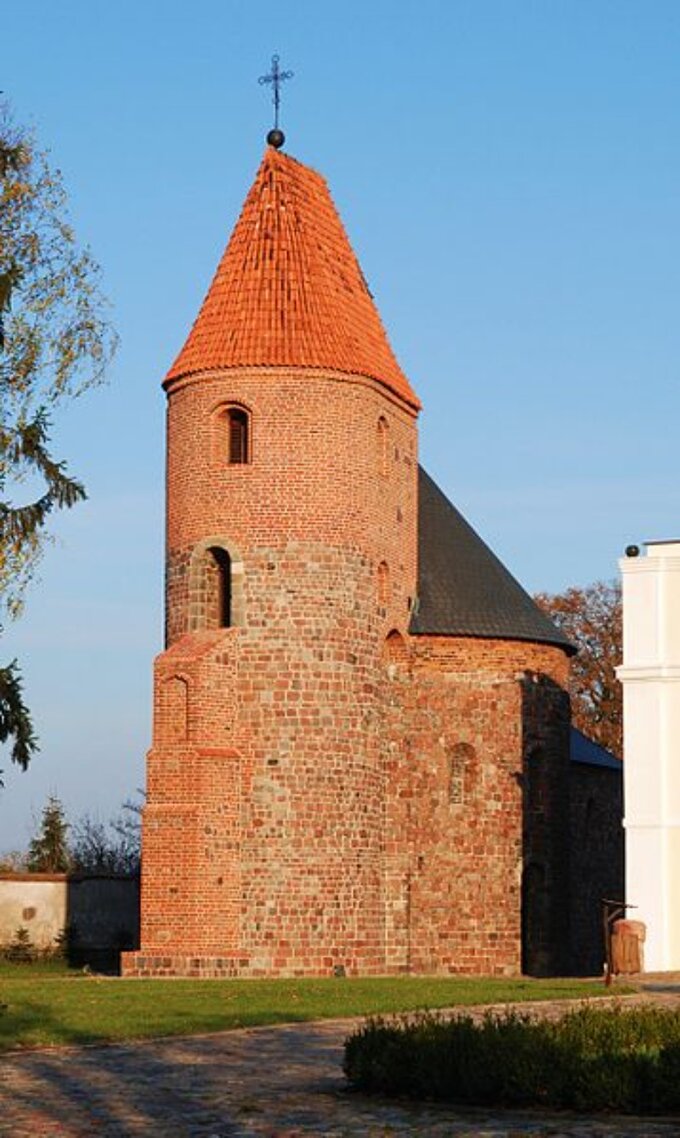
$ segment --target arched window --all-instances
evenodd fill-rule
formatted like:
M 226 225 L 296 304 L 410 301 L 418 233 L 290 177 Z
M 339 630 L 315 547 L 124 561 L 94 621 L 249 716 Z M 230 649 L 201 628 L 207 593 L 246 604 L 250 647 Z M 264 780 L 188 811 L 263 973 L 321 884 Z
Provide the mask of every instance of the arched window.
M 206 549 L 204 573 L 205 605 L 205 627 L 209 629 L 226 628 L 231 627 L 231 559 L 227 551 L 220 547 L 214 546 Z
M 241 406 L 221 404 L 213 410 L 212 427 L 212 451 L 213 461 L 221 464 L 226 460 L 229 465 L 240 465 L 249 464 L 251 460 L 251 428 L 249 412 Z
M 244 566 L 238 552 L 228 539 L 217 535 L 205 539 L 194 548 L 190 561 L 187 628 L 189 632 L 205 630 L 214 631 L 225 628 L 243 627 L 245 623 L 244 582 Z
M 238 408 L 229 408 L 228 413 L 229 434 L 228 439 L 229 464 L 245 464 L 249 462 L 249 416 L 245 410 Z

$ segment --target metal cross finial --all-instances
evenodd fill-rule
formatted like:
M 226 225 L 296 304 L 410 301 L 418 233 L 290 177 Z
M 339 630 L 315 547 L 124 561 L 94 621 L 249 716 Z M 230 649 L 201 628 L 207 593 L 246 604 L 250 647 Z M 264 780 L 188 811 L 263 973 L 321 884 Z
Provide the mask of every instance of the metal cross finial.
M 293 71 L 280 71 L 279 64 L 279 57 L 276 53 L 272 58 L 272 62 L 271 73 L 260 77 L 258 81 L 261 84 L 273 84 L 273 102 L 275 111 L 274 116 L 274 131 L 279 132 L 280 84 L 284 81 L 293 77 Z

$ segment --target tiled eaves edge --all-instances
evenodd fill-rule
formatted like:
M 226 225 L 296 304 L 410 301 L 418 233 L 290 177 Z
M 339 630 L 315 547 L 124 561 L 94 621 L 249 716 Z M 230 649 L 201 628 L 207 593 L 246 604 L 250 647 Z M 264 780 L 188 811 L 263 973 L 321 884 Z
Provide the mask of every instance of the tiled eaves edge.
M 468 627 L 454 630 L 446 630 L 431 628 L 419 628 L 409 627 L 409 637 L 434 637 L 439 638 L 485 640 L 489 641 L 527 643 L 552 647 L 562 650 L 569 657 L 576 655 L 578 649 L 566 639 L 561 641 L 557 639 L 540 638 L 535 635 L 508 634 L 501 631 L 482 631 Z
M 379 377 L 347 370 L 325 368 L 321 365 L 280 365 L 269 363 L 265 364 L 249 364 L 229 365 L 222 368 L 213 368 L 166 377 L 161 384 L 168 395 L 175 391 L 191 385 L 195 383 L 224 378 L 227 374 L 248 377 L 257 375 L 282 376 L 306 376 L 326 379 L 336 382 L 351 382 L 379 391 L 381 395 L 389 399 L 394 405 L 416 417 L 423 405 L 418 400 L 412 401 L 401 395 Z

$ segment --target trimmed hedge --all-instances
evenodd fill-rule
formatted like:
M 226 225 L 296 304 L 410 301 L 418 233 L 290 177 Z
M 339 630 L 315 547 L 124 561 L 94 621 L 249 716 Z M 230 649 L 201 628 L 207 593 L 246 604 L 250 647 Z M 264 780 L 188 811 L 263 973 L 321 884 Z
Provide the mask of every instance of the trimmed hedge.
M 478 1022 L 463 1014 L 451 1018 L 429 1013 L 392 1020 L 372 1019 L 345 1041 L 344 1069 L 350 1084 L 358 1090 L 479 1105 L 525 1106 L 529 1105 L 586 1111 L 614 1111 L 624 1113 L 680 1113 L 680 1013 L 657 1008 L 609 1009 L 587 1005 L 554 1022 L 535 1020 L 522 1012 L 489 1013 Z

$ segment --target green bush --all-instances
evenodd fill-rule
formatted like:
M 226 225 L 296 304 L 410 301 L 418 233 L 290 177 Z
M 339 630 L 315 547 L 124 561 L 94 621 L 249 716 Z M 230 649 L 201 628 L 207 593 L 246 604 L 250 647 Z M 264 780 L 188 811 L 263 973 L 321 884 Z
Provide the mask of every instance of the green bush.
M 13 939 L 4 949 L 4 955 L 5 959 L 13 963 L 33 963 L 37 955 L 37 951 L 30 938 L 29 932 L 24 926 L 20 926 L 15 932 Z
M 490 1013 L 477 1022 L 469 1016 L 446 1017 L 429 1013 L 392 1020 L 371 1019 L 345 1042 L 344 1070 L 351 1084 L 360 1090 L 481 1105 L 525 1106 L 534 1105 L 585 1111 L 608 1110 L 626 1113 L 680 1112 L 680 1013 L 651 1007 L 626 1010 L 585 1006 L 553 1022 L 532 1020 L 528 1015 L 510 1011 L 501 1015 Z
M 69 923 L 62 928 L 55 938 L 52 949 L 45 952 L 44 957 L 47 960 L 52 959 L 72 962 L 79 946 L 79 937 L 77 927 L 74 923 Z
M 39 948 L 32 942 L 28 929 L 22 925 L 17 929 L 11 942 L 0 949 L 0 960 L 12 965 L 30 965 L 35 968 L 64 965 L 72 962 L 78 946 L 77 931 L 74 925 L 68 925 L 58 933 L 51 946 Z

